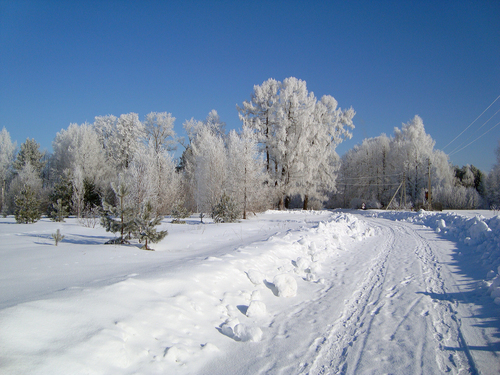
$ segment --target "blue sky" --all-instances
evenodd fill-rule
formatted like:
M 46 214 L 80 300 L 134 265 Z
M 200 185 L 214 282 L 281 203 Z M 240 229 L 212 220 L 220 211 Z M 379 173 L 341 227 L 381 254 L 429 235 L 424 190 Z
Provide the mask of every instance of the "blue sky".
M 235 107 L 249 98 L 254 86 L 270 78 L 280 80 L 292 76 L 305 80 L 309 89 L 318 97 L 327 94 L 334 96 L 342 108 L 352 107 L 356 110 L 354 136 L 336 149 L 341 155 L 365 138 L 388 134 L 417 114 L 422 117 L 427 131 L 436 142 L 436 148 L 442 149 L 481 114 L 500 94 L 500 1 L 484 1 L 147 1 L 0 1 L 0 128 L 5 127 L 19 146 L 27 137 L 34 138 L 49 152 L 56 133 L 71 123 L 93 122 L 95 116 L 136 112 L 142 120 L 148 112 L 170 112 L 176 118 L 175 129 L 182 136 L 182 122 L 193 117 L 202 121 L 215 108 L 229 129 L 242 127 Z M 500 124 L 473 144 L 449 158 L 454 165 L 472 164 L 487 172 L 496 161 L 495 153 L 500 137 Z M 472 141 L 500 121 L 500 113 L 480 128 L 500 107 L 500 98 L 482 117 L 444 151 L 448 153 Z

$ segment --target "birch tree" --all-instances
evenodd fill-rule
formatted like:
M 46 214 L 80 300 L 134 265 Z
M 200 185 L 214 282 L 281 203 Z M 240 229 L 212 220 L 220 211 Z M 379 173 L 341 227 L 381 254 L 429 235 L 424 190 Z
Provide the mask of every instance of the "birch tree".
M 229 133 L 227 149 L 228 171 L 228 180 L 227 185 L 231 195 L 236 202 L 242 215 L 243 219 L 247 219 L 247 212 L 251 211 L 255 212 L 261 209 L 265 209 L 269 198 L 269 190 L 267 184 L 265 184 L 266 178 L 264 162 L 259 155 L 256 135 L 249 127 L 244 125 L 242 131 L 239 135 L 233 130 Z
M 158 155 L 166 151 L 173 151 L 175 148 L 175 135 L 174 126 L 175 118 L 170 113 L 164 112 L 159 113 L 155 112 L 147 113 L 144 123 L 146 138 L 146 143 L 151 144 L 154 150 Z
M 326 95 L 319 102 L 312 92 L 308 92 L 305 81 L 290 76 L 281 83 L 271 78 L 260 85 L 256 85 L 249 101 L 245 101 L 242 107 L 237 107 L 242 121 L 256 133 L 261 149 L 265 154 L 269 185 L 274 186 L 279 208 L 288 207 L 287 201 L 290 195 L 299 193 L 303 198 L 306 209 L 309 196 L 313 195 L 318 198 L 325 198 L 325 192 L 335 188 L 335 171 L 338 166 L 338 156 L 335 152 L 336 146 L 345 139 L 351 136 L 350 130 L 354 127 L 352 120 L 355 113 L 353 109 L 341 110 L 333 97 Z
M 0 207 L 0 211 L 3 212 L 5 204 L 5 196 L 6 192 L 7 182 L 12 171 L 12 167 L 14 159 L 14 155 L 16 144 L 11 141 L 10 135 L 4 127 L 0 133 L 0 182 L 1 186 Z
M 226 181 L 227 161 L 225 147 L 222 137 L 214 133 L 212 129 L 208 126 L 202 126 L 191 145 L 193 158 L 188 169 L 191 171 L 195 186 L 194 196 L 199 212 L 210 212 L 220 200 L 225 188 Z

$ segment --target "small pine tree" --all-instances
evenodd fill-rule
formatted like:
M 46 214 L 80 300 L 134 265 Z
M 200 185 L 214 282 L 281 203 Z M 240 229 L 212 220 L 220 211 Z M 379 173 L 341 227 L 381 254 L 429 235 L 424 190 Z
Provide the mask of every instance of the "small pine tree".
M 184 206 L 183 202 L 178 202 L 173 206 L 171 214 L 174 219 L 172 221 L 173 224 L 184 224 L 186 223 L 183 219 L 189 216 L 190 214 L 186 207 Z
M 57 229 L 56 233 L 53 233 L 52 236 L 55 241 L 55 246 L 58 246 L 58 243 L 62 241 L 65 237 L 63 234 L 62 236 L 59 229 Z
M 52 211 L 50 215 L 51 216 L 51 220 L 57 222 L 64 222 L 64 220 L 69 214 L 67 210 L 67 206 L 63 205 L 62 199 L 58 199 L 56 204 L 52 204 Z
M 69 173 L 64 173 L 58 180 L 54 185 L 53 190 L 49 198 L 53 205 L 57 204 L 58 200 L 61 199 L 63 205 L 68 209 L 71 207 L 72 202 L 73 190 L 73 186 L 70 178 Z
M 159 225 L 162 219 L 162 217 L 153 212 L 153 208 L 150 202 L 147 202 L 142 209 L 139 217 L 135 219 L 135 223 L 137 228 L 137 233 L 140 240 L 144 240 L 145 244 L 140 248 L 146 250 L 154 250 L 148 247 L 148 241 L 152 243 L 156 243 L 162 240 L 168 233 L 166 230 L 157 232 L 155 227 Z
M 125 204 L 125 198 L 129 193 L 129 192 L 125 184 L 122 182 L 117 186 L 114 184 L 111 185 L 116 196 L 118 205 L 115 207 L 104 201 L 103 204 L 103 215 L 101 219 L 101 223 L 106 230 L 106 231 L 114 233 L 120 232 L 120 237 L 116 239 L 106 242 L 106 244 L 125 244 L 129 242 L 126 239 L 126 234 L 131 233 L 135 231 L 135 223 L 133 219 L 133 210 Z
M 212 217 L 215 223 L 229 223 L 236 222 L 240 214 L 236 202 L 232 199 L 228 195 L 224 193 L 220 199 L 219 203 L 213 208 L 212 213 Z
M 25 185 L 18 195 L 15 198 L 15 218 L 18 223 L 25 223 L 25 224 L 38 222 L 37 221 L 41 218 L 41 214 L 39 208 L 39 202 L 36 196 L 35 192 L 29 185 Z

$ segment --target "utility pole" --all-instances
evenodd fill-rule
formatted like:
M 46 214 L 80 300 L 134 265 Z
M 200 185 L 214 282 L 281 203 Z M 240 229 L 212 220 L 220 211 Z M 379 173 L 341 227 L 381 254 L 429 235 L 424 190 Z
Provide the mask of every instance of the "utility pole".
M 431 166 L 430 157 L 428 160 L 428 209 L 429 211 L 432 210 L 432 199 L 431 180 Z
M 402 180 L 403 186 L 404 207 L 404 210 L 406 210 L 407 203 L 406 198 L 406 183 L 405 185 L 406 177 L 405 169 L 403 172 L 403 182 Z

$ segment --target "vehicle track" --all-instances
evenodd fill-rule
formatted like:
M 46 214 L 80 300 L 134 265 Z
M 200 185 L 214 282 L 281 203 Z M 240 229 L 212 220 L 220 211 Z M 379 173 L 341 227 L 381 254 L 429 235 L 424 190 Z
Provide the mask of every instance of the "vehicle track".
M 431 373 L 476 374 L 477 370 L 472 356 L 467 348 L 455 302 L 449 300 L 442 271 L 442 267 L 427 240 L 418 234 L 418 228 L 411 224 L 365 218 L 370 225 L 379 229 L 381 233 L 376 249 L 377 255 L 364 273 L 351 297 L 347 300 L 340 315 L 324 333 L 324 339 L 313 342 L 308 352 L 307 366 L 299 370 L 300 374 L 364 374 L 391 373 L 426 374 Z M 460 347 L 460 351 L 449 350 L 454 347 Z M 329 298 L 327 293 L 322 298 Z

